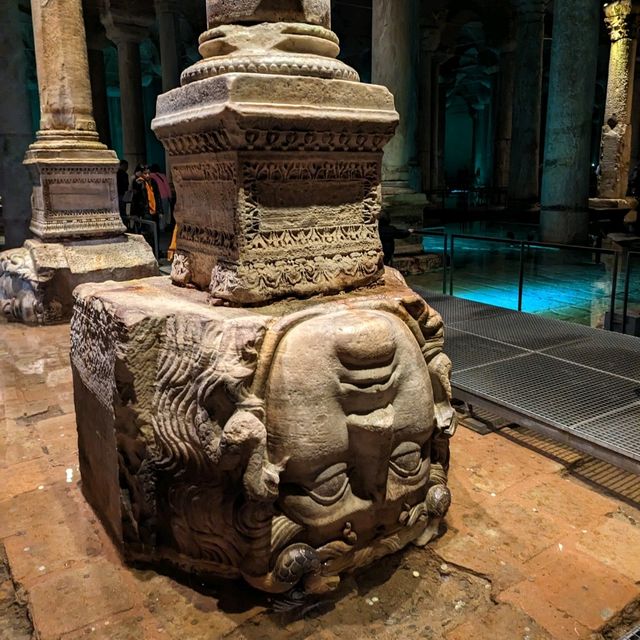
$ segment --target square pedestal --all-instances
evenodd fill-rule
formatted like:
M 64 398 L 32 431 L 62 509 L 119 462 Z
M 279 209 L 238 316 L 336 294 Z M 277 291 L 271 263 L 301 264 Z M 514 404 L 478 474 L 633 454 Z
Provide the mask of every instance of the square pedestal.
M 424 544 L 435 536 L 450 499 L 446 483 L 449 438 L 456 424 L 449 393 L 450 362 L 443 353 L 442 319 L 390 269 L 383 284 L 343 295 L 313 300 L 291 300 L 257 308 L 210 307 L 205 292 L 176 288 L 167 277 L 122 283 L 86 284 L 77 289 L 72 329 L 72 362 L 83 491 L 129 560 L 163 561 L 203 575 L 241 577 L 264 591 L 285 592 L 300 582 L 307 591 L 323 591 L 335 585 L 341 572 L 367 564 L 412 542 Z

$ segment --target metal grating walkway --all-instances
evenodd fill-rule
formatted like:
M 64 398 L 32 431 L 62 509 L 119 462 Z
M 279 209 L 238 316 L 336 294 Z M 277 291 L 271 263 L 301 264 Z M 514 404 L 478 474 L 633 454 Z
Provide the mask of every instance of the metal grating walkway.
M 434 308 L 442 314 L 446 327 L 446 351 L 453 361 L 454 369 L 452 384 L 457 398 L 489 409 L 503 417 L 533 429 L 635 473 L 640 473 L 640 339 L 615 333 L 495 307 L 416 288 Z
M 626 635 L 622 638 L 619 640 L 640 640 L 640 627 L 639 627 L 635 630 L 630 632 L 630 633 Z

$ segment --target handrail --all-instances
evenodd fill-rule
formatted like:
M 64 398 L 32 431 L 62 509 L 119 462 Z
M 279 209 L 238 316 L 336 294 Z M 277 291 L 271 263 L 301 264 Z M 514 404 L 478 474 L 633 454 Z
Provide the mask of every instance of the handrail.
M 430 228 L 416 229 L 415 233 L 423 236 L 438 237 L 443 237 L 443 294 L 449 290 L 449 295 L 454 296 L 455 243 L 456 239 L 511 245 L 514 249 L 519 248 L 520 256 L 518 283 L 518 311 L 522 311 L 524 290 L 525 248 L 551 248 L 563 251 L 578 251 L 596 253 L 599 260 L 602 255 L 613 256 L 613 261 L 609 315 L 606 328 L 613 331 L 618 283 L 618 277 L 620 253 L 615 250 L 592 246 L 559 244 L 532 240 L 520 240 L 513 238 L 500 238 L 459 233 L 448 234 L 445 227 L 434 227 Z M 630 291 L 629 283 L 633 260 L 636 256 L 640 256 L 640 252 L 628 252 L 625 271 L 625 283 L 623 301 L 623 321 L 622 332 L 626 333 L 627 314 Z
M 623 297 L 622 324 L 622 333 L 626 335 L 627 319 L 628 307 L 630 291 L 630 279 L 633 259 L 637 257 L 640 258 L 640 252 L 628 252 L 625 269 L 625 281 Z

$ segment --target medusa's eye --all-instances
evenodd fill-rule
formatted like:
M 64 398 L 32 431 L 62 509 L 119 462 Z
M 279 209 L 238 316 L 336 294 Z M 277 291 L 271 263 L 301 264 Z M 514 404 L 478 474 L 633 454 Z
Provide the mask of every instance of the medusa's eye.
M 407 478 L 417 475 L 420 471 L 422 466 L 422 458 L 421 447 L 417 443 L 411 442 L 404 442 L 397 447 L 390 457 L 390 468 L 398 475 Z
M 347 463 L 338 463 L 321 472 L 311 484 L 304 487 L 306 492 L 318 503 L 324 505 L 330 505 L 339 501 L 343 496 L 348 485 Z

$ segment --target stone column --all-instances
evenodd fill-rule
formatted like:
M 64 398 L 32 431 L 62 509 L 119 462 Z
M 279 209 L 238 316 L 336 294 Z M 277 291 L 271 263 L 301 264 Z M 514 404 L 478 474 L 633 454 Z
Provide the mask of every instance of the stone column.
M 33 19 L 36 61 L 41 110 L 40 129 L 26 156 L 25 164 L 29 167 L 34 185 L 32 207 L 31 231 L 39 238 L 48 241 L 100 235 L 117 235 L 125 231 L 118 213 L 115 179 L 117 159 L 99 140 L 92 110 L 92 100 L 86 41 L 81 0 L 32 0 L 31 6 Z
M 400 2 L 390 2 L 386 0 L 373 0 L 373 18 L 372 81 L 376 84 L 384 85 L 394 94 L 396 109 L 400 116 L 400 123 L 396 135 L 385 149 L 383 164 L 383 191 L 388 194 L 409 193 L 415 191 L 411 182 L 412 170 L 417 158 L 418 110 L 416 69 L 417 45 L 417 22 L 418 14 L 414 0 L 404 0 Z
M 450 361 L 442 351 L 443 320 L 391 270 L 385 272 L 378 227 L 382 153 L 398 122 L 392 97 L 385 87 L 360 84 L 357 73 L 338 60 L 338 40 L 330 28 L 330 0 L 207 0 L 209 30 L 200 37 L 201 61 L 182 72 L 182 86 L 160 96 L 152 128 L 171 155 L 179 205 L 177 246 L 171 282 L 161 278 L 115 286 L 111 283 L 80 287 L 71 333 L 74 385 L 83 492 L 128 560 L 168 561 L 195 574 L 243 577 L 251 586 L 277 595 L 296 589 L 315 596 L 337 589 L 342 575 L 412 543 L 422 547 L 437 536 L 452 499 L 447 483 L 450 438 L 455 431 L 456 415 L 450 404 Z M 386 0 L 387 5 L 405 5 L 408 0 Z
M 115 154 L 99 141 L 93 114 L 87 50 L 81 0 L 31 0 L 41 113 L 41 122 L 36 141 L 30 146 L 24 158 L 33 182 L 31 230 L 37 238 L 25 242 L 23 247 L 0 254 L 0 311 L 11 319 L 32 323 L 50 324 L 67 320 L 71 317 L 74 289 L 79 283 L 127 279 L 157 275 L 157 265 L 148 244 L 139 236 L 125 236 L 118 206 L 116 176 L 118 161 Z
M 541 230 L 544 242 L 581 243 L 587 240 L 591 134 L 591 128 L 597 69 L 600 9 L 599 0 L 554 0 L 554 34 L 552 47 L 542 190 Z
M 179 35 L 177 20 L 178 14 L 178 5 L 176 0 L 156 0 L 155 5 L 155 9 L 158 22 L 162 71 L 162 79 L 163 91 L 166 92 L 181 85 L 180 84 Z
M 146 147 L 142 84 L 141 62 L 139 44 L 143 38 L 142 34 L 133 36 L 124 32 L 115 33 L 111 31 L 109 38 L 116 43 L 118 54 L 118 60 L 123 141 L 123 154 L 132 168 L 146 162 Z
M 437 144 L 437 112 L 437 102 L 434 98 L 434 93 L 437 93 L 436 85 L 438 81 L 433 56 L 439 45 L 440 39 L 440 29 L 435 26 L 426 26 L 421 29 L 420 75 L 419 86 L 420 124 L 418 128 L 419 140 L 419 151 L 422 191 L 427 193 L 436 187 L 433 181 L 434 173 L 432 165 L 435 159 L 434 148 Z
M 140 50 L 139 45 L 148 35 L 148 29 L 155 19 L 153 8 L 150 0 L 144 0 L 137 4 L 135 10 L 131 9 L 120 0 L 105 0 L 101 17 L 108 38 L 117 45 L 123 137 L 123 153 L 131 168 L 146 161 L 146 143 Z
M 158 22 L 161 58 L 163 91 L 166 92 L 180 86 L 179 32 L 177 23 L 178 13 L 178 5 L 176 0 L 156 0 L 155 9 Z M 167 175 L 171 176 L 169 154 L 165 154 Z
M 600 169 L 598 185 L 598 195 L 600 199 L 615 200 L 623 200 L 627 194 L 632 135 L 631 112 L 633 94 L 637 44 L 638 16 L 638 9 L 631 0 L 618 0 L 605 6 L 605 19 L 611 39 L 611 48 L 605 117 L 605 122 L 602 135 Z
M 516 55 L 515 62 L 517 71 L 513 97 L 513 118 L 509 184 L 509 198 L 515 205 L 525 206 L 537 203 L 539 196 L 539 177 L 542 81 L 543 65 L 544 15 L 545 0 L 515 0 L 516 10 Z
M 110 148 L 111 144 L 111 136 L 109 116 L 106 74 L 103 47 L 94 40 L 88 40 L 88 56 L 94 113 L 97 129 L 101 142 Z
M 515 40 L 503 45 L 501 52 L 498 83 L 498 100 L 496 124 L 494 174 L 494 184 L 499 189 L 507 189 L 509 185 L 509 178 L 511 151 L 513 114 L 513 103 L 516 74 Z
M 27 237 L 31 214 L 30 197 L 32 187 L 28 172 L 22 163 L 26 150 L 33 138 L 31 120 L 31 114 L 26 79 L 26 57 L 22 37 L 18 4 L 13 0 L 0 0 L 0 58 L 3 62 L 0 66 L 0 83 L 5 89 L 0 105 L 0 190 L 3 205 L 2 216 L 4 221 L 5 243 L 8 248 L 20 246 Z

